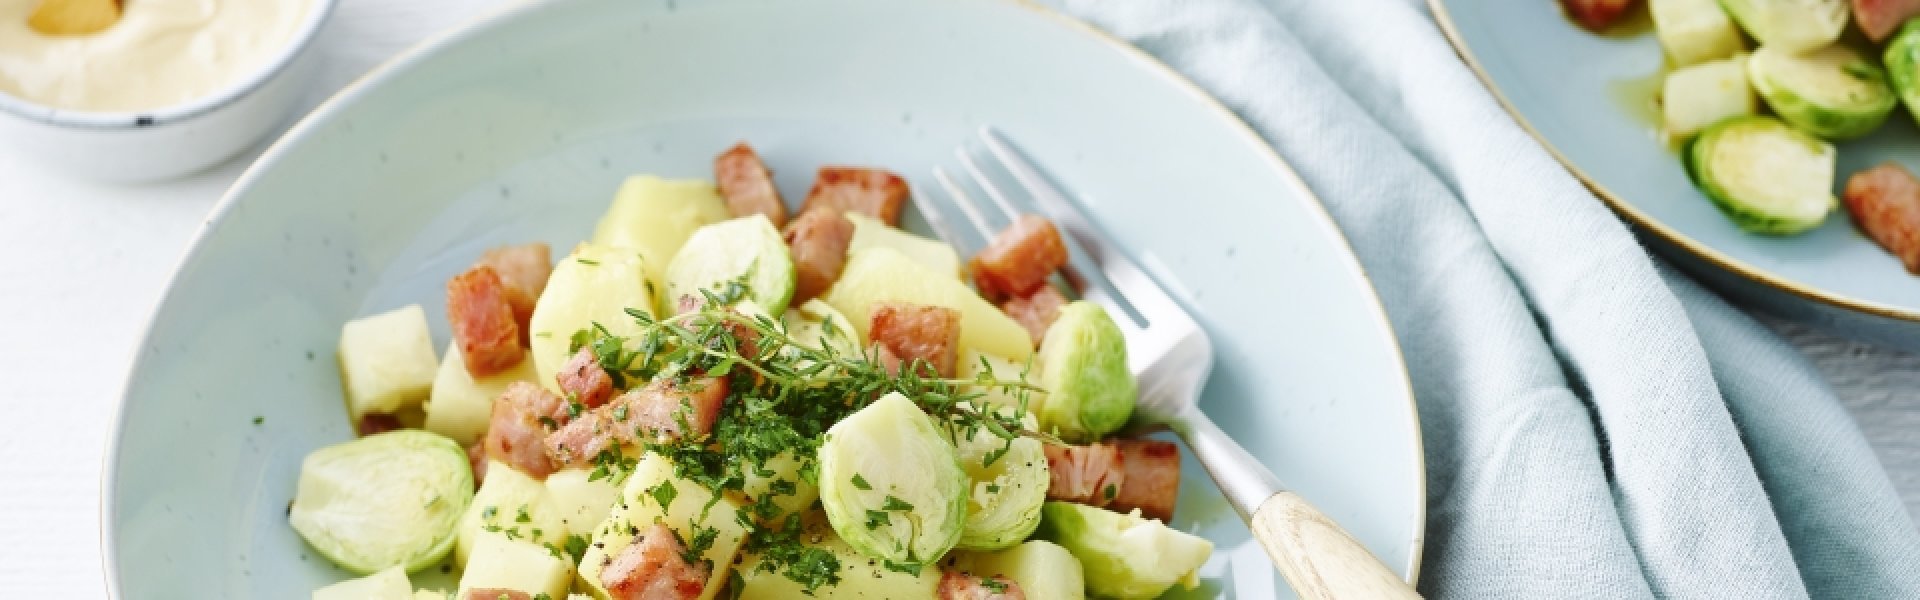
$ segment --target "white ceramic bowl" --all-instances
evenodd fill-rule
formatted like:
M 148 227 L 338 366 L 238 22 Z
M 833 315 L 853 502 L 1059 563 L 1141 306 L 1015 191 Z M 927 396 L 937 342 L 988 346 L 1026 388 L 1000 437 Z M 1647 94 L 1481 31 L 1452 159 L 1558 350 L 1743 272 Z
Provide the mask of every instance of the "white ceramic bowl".
M 306 0 L 313 4 L 290 40 L 259 68 L 211 95 L 190 102 L 148 111 L 126 112 L 85 112 L 54 109 L 0 93 L 0 139 L 17 147 L 22 155 L 81 177 L 114 182 L 150 182 L 186 175 L 222 162 L 266 135 L 294 109 L 304 85 L 312 78 L 318 56 L 310 47 L 337 0 Z

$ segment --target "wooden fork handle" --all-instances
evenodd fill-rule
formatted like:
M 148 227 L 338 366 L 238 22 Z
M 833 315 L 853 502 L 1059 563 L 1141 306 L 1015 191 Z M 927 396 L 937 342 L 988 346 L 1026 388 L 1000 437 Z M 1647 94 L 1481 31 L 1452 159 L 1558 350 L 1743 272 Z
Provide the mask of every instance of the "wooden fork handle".
M 1418 593 L 1343 529 L 1298 494 L 1284 491 L 1274 494 L 1259 505 L 1252 515 L 1250 525 L 1253 535 L 1264 547 L 1275 565 L 1299 596 L 1309 600 L 1390 599 L 1420 598 Z

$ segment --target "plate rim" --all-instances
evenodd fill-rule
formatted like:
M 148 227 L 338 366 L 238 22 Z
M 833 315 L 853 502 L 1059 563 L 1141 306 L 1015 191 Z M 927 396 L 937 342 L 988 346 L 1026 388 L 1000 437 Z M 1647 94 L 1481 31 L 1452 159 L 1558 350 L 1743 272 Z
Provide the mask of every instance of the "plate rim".
M 173 266 L 166 284 L 149 308 L 122 379 L 101 463 L 97 520 L 102 573 L 108 599 L 122 598 L 116 544 L 110 528 L 118 489 L 119 456 L 126 426 L 126 408 L 135 375 L 141 370 L 160 310 L 175 293 L 182 270 L 198 256 L 210 234 L 226 217 L 244 191 L 251 188 L 268 165 L 277 161 L 291 145 L 308 137 L 347 103 L 394 76 L 398 69 L 421 60 L 484 29 L 567 0 L 522 0 L 506 2 L 476 13 L 448 27 L 424 37 L 358 75 L 300 117 L 253 159 L 207 212 Z M 1139 65 L 1188 96 L 1235 131 L 1301 198 L 1341 251 L 1340 258 L 1357 278 L 1393 363 L 1399 395 L 1405 399 L 1408 412 L 1415 494 L 1414 525 L 1406 564 L 1391 568 L 1405 571 L 1410 585 L 1418 585 L 1424 564 L 1428 513 L 1428 479 L 1422 423 L 1404 352 L 1377 289 L 1343 230 L 1326 209 L 1325 204 L 1285 158 L 1256 130 L 1220 100 L 1153 55 L 1085 21 L 1030 0 L 992 0 L 997 3 L 1026 10 L 1069 31 L 1085 35 Z
M 1653 234 L 1669 245 L 1679 248 L 1712 266 L 1773 290 L 1787 293 L 1800 298 L 1863 314 L 1904 321 L 1920 323 L 1920 309 L 1910 309 L 1858 298 L 1796 281 L 1785 276 L 1741 260 L 1683 233 L 1646 213 L 1592 178 L 1545 137 L 1508 98 L 1505 93 L 1484 68 L 1458 29 L 1447 4 L 1452 0 L 1425 0 L 1443 35 L 1455 52 L 1505 111 L 1559 163 L 1616 214 L 1626 219 L 1632 225 Z

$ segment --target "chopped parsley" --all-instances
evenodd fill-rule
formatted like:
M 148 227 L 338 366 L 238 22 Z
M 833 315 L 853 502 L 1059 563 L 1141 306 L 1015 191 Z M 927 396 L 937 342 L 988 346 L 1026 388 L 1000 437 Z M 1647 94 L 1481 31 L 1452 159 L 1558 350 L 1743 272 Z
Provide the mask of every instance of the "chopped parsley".
M 982 577 L 981 582 L 983 587 L 996 594 L 1002 594 L 1006 592 L 1009 586 L 1003 581 L 996 577 Z
M 598 322 L 571 335 L 570 354 L 587 347 L 618 389 L 631 389 L 629 382 L 671 381 L 689 395 L 708 385 L 727 385 L 728 396 L 705 435 L 640 436 L 635 455 L 651 451 L 672 463 L 676 482 L 655 485 L 645 493 L 664 508 L 689 485 L 700 486 L 716 502 L 722 495 L 751 498 L 730 517 L 746 530 L 742 550 L 759 558 L 754 568 L 792 580 L 809 591 L 839 583 L 843 567 L 833 553 L 819 547 L 820 534 L 807 532 L 800 514 L 780 508 L 803 484 L 821 484 L 817 452 L 831 426 L 889 392 L 904 395 L 959 439 L 984 429 L 1008 441 L 1024 435 L 1057 444 L 1057 438 L 1024 429 L 1028 396 L 1041 389 L 1022 380 L 998 380 L 989 375 L 953 380 L 911 371 L 900 376 L 883 369 L 872 355 L 799 345 L 777 321 L 764 315 L 746 315 L 725 307 L 749 295 L 749 275 L 698 291 L 703 307 L 658 319 L 646 308 L 628 308 L 623 312 L 633 320 L 632 335 L 619 337 Z M 637 463 L 615 446 L 595 457 L 589 480 L 624 478 Z M 691 562 L 717 542 L 718 528 L 695 526 L 682 541 Z M 866 525 L 874 528 L 893 525 L 891 512 L 914 510 L 911 503 L 888 495 L 880 510 L 866 512 Z M 1020 401 L 1016 410 L 998 412 L 972 409 L 987 391 L 1001 392 Z M 686 402 L 668 427 L 680 432 L 693 431 Z M 587 541 L 569 536 L 566 551 L 578 558 Z M 850 479 L 855 488 L 871 491 L 875 485 L 857 474 Z M 918 573 L 921 564 L 889 564 L 888 569 Z M 796 463 L 777 472 L 768 465 L 775 458 Z M 764 491 L 746 492 L 749 481 L 764 482 Z M 612 414 L 615 420 L 632 420 L 617 407 Z M 838 332 L 830 323 L 822 331 Z
M 660 506 L 664 513 L 671 505 L 678 493 L 672 481 L 667 481 L 663 481 L 647 490 L 648 495 L 652 497 Z
M 908 574 L 916 577 L 920 575 L 923 565 L 922 563 L 916 562 L 897 563 L 886 559 L 883 563 L 883 567 L 888 570 Z

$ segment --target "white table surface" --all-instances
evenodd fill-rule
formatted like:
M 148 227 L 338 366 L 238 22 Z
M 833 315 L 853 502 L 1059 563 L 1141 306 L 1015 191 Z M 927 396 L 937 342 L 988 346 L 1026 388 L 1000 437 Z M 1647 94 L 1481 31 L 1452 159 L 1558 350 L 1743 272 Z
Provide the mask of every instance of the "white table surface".
M 134 346 L 172 271 L 215 200 L 259 150 L 194 177 L 158 185 L 120 186 L 90 183 L 39 170 L 14 149 L 0 147 L 0 258 L 0 381 L 7 385 L 0 420 L 0 530 L 0 595 L 15 597 L 88 598 L 105 596 L 99 549 L 100 470 L 111 420 Z M 1862 425 L 1913 513 L 1920 514 L 1920 434 L 1920 358 L 1784 323 L 1772 323 L 1817 363 Z M 326 62 L 306 101 L 308 107 L 401 48 L 506 0 L 343 0 L 318 43 Z

